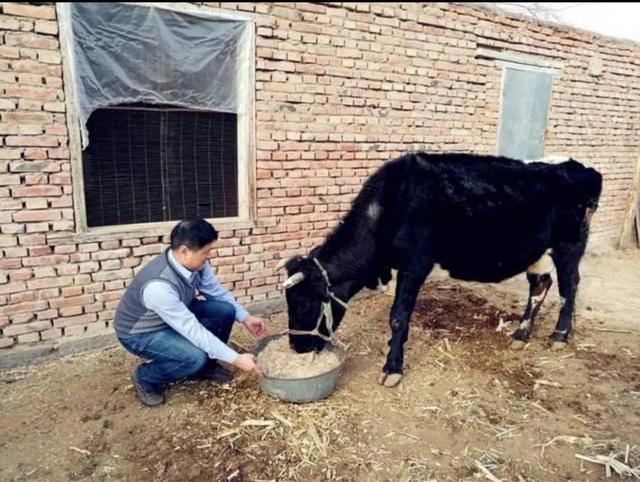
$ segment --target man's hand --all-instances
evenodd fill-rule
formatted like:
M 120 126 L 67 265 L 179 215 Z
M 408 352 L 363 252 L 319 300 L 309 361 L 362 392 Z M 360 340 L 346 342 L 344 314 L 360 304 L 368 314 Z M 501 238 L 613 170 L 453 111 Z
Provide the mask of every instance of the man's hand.
M 268 331 L 266 327 L 265 321 L 261 318 L 251 315 L 249 315 L 244 321 L 243 323 L 246 329 L 254 336 L 258 338 L 262 338 L 268 335 Z
M 256 358 L 253 354 L 248 353 L 244 354 L 240 354 L 233 363 L 233 365 L 245 372 L 253 373 L 257 375 L 261 374 L 259 367 L 258 367 Z

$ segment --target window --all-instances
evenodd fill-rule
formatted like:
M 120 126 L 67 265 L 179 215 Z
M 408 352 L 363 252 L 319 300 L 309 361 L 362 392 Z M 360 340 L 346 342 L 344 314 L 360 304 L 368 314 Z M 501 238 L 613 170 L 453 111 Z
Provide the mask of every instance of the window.
M 250 221 L 252 212 L 250 189 L 253 179 L 254 145 L 253 139 L 254 45 L 254 24 L 244 17 L 203 7 L 183 10 L 170 9 L 160 4 L 154 6 L 117 3 L 58 3 L 62 49 L 67 93 L 77 230 L 81 233 L 104 230 L 130 232 L 132 225 L 151 226 L 163 232 L 177 220 L 196 215 L 216 221 Z
M 505 66 L 503 72 L 503 85 L 501 99 L 500 125 L 498 143 L 498 154 L 517 159 L 537 159 L 543 157 L 544 152 L 545 134 L 550 101 L 552 82 L 552 74 L 547 72 L 525 69 L 518 67 Z
M 145 223 L 176 220 L 197 215 L 207 218 L 225 218 L 238 216 L 236 114 L 231 114 L 151 106 L 98 109 L 92 114 L 87 125 L 91 141 L 83 153 L 83 168 L 87 221 L 88 227 Z

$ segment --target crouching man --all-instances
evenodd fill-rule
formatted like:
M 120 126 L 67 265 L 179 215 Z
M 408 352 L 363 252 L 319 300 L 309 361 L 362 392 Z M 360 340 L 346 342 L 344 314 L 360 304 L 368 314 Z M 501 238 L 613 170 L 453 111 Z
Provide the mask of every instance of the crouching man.
M 264 320 L 248 313 L 217 280 L 208 261 L 210 252 L 219 235 L 213 226 L 201 218 L 180 221 L 171 232 L 170 247 L 153 259 L 139 271 L 123 295 L 116 310 L 114 326 L 119 341 L 128 351 L 149 361 L 136 366 L 132 374 L 132 380 L 140 401 L 146 406 L 155 406 L 164 403 L 163 386 L 187 378 L 212 380 L 220 382 L 230 381 L 234 374 L 217 363 L 221 360 L 247 372 L 258 373 L 255 357 L 250 354 L 239 354 L 227 345 L 234 322 L 238 321 L 253 335 L 260 338 L 268 334 Z

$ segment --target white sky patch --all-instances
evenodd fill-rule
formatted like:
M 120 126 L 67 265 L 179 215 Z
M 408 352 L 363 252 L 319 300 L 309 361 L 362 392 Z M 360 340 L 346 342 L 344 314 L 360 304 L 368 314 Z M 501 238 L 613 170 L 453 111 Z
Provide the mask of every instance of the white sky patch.
M 513 2 L 496 2 L 489 5 L 513 12 L 534 17 L 540 20 L 579 28 L 611 37 L 631 40 L 640 43 L 640 3 L 620 3 L 616 2 L 608 3 L 597 2 L 591 3 L 575 3 Z

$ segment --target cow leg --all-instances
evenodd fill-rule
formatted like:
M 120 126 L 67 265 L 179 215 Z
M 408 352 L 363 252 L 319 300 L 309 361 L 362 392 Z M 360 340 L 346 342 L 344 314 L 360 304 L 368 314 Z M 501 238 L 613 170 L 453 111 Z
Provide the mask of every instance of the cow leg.
M 433 267 L 433 262 L 418 272 L 414 269 L 410 270 L 399 270 L 395 298 L 390 314 L 390 324 L 392 335 L 388 344 L 390 348 L 387 357 L 383 370 L 378 380 L 379 383 L 392 388 L 399 383 L 402 377 L 403 368 L 404 344 L 407 340 L 410 320 L 420 288 Z
M 565 347 L 572 329 L 572 320 L 574 313 L 575 300 L 580 279 L 578 265 L 584 250 L 584 246 L 577 246 L 573 249 L 561 250 L 554 250 L 555 255 L 554 258 L 557 270 L 558 282 L 558 287 L 562 305 L 560 311 L 558 320 L 555 329 L 549 337 L 554 341 L 553 345 L 553 349 L 560 349 Z
M 511 346 L 514 349 L 520 349 L 528 342 L 533 329 L 535 319 L 553 282 L 550 274 L 547 273 L 541 274 L 527 272 L 527 278 L 530 286 L 528 303 L 519 325 L 515 332 L 511 335 L 513 339 Z
M 527 278 L 530 286 L 528 303 L 518 328 L 512 335 L 513 341 L 511 345 L 512 349 L 521 349 L 528 341 L 532 332 L 535 319 L 552 283 L 551 275 L 550 274 L 553 270 L 554 262 L 550 254 L 551 250 L 547 250 L 536 262 L 527 268 Z

